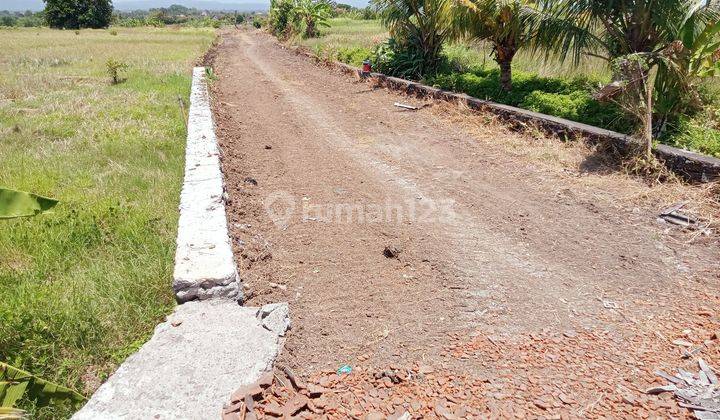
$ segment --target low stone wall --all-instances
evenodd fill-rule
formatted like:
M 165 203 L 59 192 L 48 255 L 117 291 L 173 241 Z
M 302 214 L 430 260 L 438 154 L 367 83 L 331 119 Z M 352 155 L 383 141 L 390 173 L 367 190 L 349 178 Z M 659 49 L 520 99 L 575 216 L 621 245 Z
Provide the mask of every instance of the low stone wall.
M 609 130 L 556 117 L 472 97 L 466 94 L 451 92 L 419 83 L 378 73 L 371 73 L 370 77 L 384 86 L 407 94 L 466 104 L 470 108 L 480 111 L 493 113 L 511 125 L 516 126 L 532 125 L 561 138 L 583 138 L 591 142 L 608 144 L 621 153 L 628 153 L 639 146 L 639 142 L 630 136 Z M 655 155 L 670 169 L 688 181 L 699 182 L 707 182 L 720 179 L 720 159 L 705 155 L 661 144 L 654 148 Z M 329 63 L 347 73 L 361 76 L 361 70 L 341 62 Z M 305 50 L 297 51 L 319 61 L 317 56 Z

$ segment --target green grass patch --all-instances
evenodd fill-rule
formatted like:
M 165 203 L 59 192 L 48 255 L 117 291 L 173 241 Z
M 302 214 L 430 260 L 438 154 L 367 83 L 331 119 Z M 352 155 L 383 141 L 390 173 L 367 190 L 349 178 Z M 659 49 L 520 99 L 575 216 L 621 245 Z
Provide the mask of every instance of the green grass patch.
M 31 218 L 0 221 L 0 360 L 47 379 L 86 392 L 98 384 L 149 337 L 154 327 L 174 306 L 171 283 L 179 195 L 183 174 L 185 128 L 177 97 L 188 100 L 192 62 L 208 48 L 215 35 L 210 29 L 119 28 L 116 36 L 105 30 L 62 31 L 32 28 L 0 31 L 4 44 L 0 66 L 0 185 L 61 199 L 54 213 Z M 126 82 L 110 86 L 105 64 L 109 58 L 127 63 Z M 53 407 L 35 410 L 30 400 L 23 403 L 38 418 L 67 417 L 70 407 Z
M 539 112 L 618 131 L 626 132 L 632 129 L 632 122 L 625 118 L 616 105 L 599 103 L 591 97 L 591 90 L 601 82 L 582 77 L 576 77 L 567 79 L 556 77 L 541 77 L 534 73 L 515 71 L 513 75 L 513 89 L 509 92 L 501 90 L 499 80 L 499 70 L 495 68 L 478 68 L 468 72 L 451 72 L 429 77 L 426 82 L 437 87 L 458 92 L 463 92 L 475 97 Z

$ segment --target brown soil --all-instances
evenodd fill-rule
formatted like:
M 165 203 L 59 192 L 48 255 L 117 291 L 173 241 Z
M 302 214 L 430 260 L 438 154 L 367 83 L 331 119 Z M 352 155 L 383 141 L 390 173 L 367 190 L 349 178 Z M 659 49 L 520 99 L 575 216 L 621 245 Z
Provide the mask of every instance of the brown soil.
M 305 379 L 347 363 L 367 373 L 386 366 L 431 366 L 434 371 L 470 378 L 474 393 L 484 392 L 474 412 L 588 415 L 594 413 L 670 414 L 675 405 L 644 403 L 638 392 L 653 379 L 652 369 L 686 364 L 672 340 L 681 336 L 701 344 L 716 332 L 720 263 L 717 237 L 688 232 L 655 221 L 659 210 L 686 199 L 690 210 L 717 209 L 701 203 L 702 189 L 676 184 L 650 186 L 603 165 L 600 155 L 580 144 L 563 144 L 554 139 L 511 132 L 490 118 L 430 102 L 421 110 L 409 111 L 393 106 L 393 102 L 421 103 L 325 68 L 277 44 L 273 38 L 259 32 L 225 31 L 215 59 L 214 107 L 229 195 L 228 220 L 249 306 L 288 300 L 294 322 L 280 360 Z M 720 362 L 717 350 L 709 340 L 702 357 Z M 270 217 L 294 209 L 287 221 Z M 636 395 L 632 404 L 623 402 L 622 395 Z M 431 413 L 434 401 L 427 401 L 423 414 Z M 385 256 L 386 247 L 394 247 L 398 255 Z M 397 409 L 391 405 L 381 410 L 388 415 Z

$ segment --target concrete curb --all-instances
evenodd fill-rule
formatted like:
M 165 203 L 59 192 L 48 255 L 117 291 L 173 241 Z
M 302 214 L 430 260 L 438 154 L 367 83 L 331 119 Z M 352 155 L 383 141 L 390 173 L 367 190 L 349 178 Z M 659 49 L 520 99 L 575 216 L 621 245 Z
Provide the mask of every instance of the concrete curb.
M 457 93 L 378 73 L 371 73 L 370 77 L 390 88 L 414 95 L 465 104 L 472 109 L 493 113 L 512 125 L 532 124 L 552 134 L 568 138 L 582 137 L 594 142 L 607 142 L 624 154 L 639 146 L 638 141 L 630 136 L 613 131 L 523 109 L 476 98 L 462 93 Z M 654 153 L 668 168 L 689 181 L 706 182 L 720 179 L 720 159 L 698 153 L 660 144 L 654 148 Z M 344 72 L 362 76 L 361 69 L 335 61 L 328 63 Z M 297 47 L 296 52 L 303 54 L 315 60 L 322 61 L 314 53 Z
M 219 156 L 219 150 L 210 105 L 204 67 L 196 67 L 193 72 L 193 79 L 189 114 L 184 183 L 182 190 L 179 209 L 180 213 L 178 231 L 173 286 L 178 302 L 215 297 L 224 297 L 242 299 L 242 293 L 228 233 L 224 202 L 224 185 Z
M 283 345 L 286 330 L 291 327 L 288 303 L 278 303 L 256 308 L 240 307 L 241 289 L 228 234 L 224 203 L 223 178 L 205 78 L 205 67 L 194 68 L 188 129 L 184 186 L 182 190 L 173 286 L 179 305 L 166 321 L 157 326 L 151 339 L 136 353 L 126 359 L 114 374 L 98 389 L 85 406 L 72 417 L 76 420 L 145 419 L 203 419 L 220 417 L 224 406 L 237 388 L 254 382 L 266 371 L 270 370 Z

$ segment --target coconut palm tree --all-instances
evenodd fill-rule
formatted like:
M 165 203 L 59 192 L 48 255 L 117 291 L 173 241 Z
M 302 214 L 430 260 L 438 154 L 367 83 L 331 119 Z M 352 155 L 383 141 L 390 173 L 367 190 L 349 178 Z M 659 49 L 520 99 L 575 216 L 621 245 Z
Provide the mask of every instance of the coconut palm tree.
M 389 30 L 393 45 L 397 48 L 412 52 L 418 62 L 416 74 L 421 75 L 426 74 L 436 70 L 440 62 L 441 53 L 443 44 L 455 36 L 456 27 L 453 23 L 453 17 L 452 8 L 455 0 L 377 0 L 373 3 L 378 9 L 383 23 Z
M 537 13 L 531 13 L 529 3 L 522 0 L 459 0 L 460 5 L 456 11 L 457 15 L 456 24 L 460 32 L 470 39 L 489 41 L 492 45 L 492 55 L 500 68 L 500 82 L 503 89 L 510 92 L 512 86 L 512 72 L 511 67 L 513 58 L 519 50 L 529 45 L 533 34 L 533 20 Z
M 650 67 L 666 65 L 669 59 L 675 59 L 675 66 L 684 66 L 689 71 L 690 61 L 681 64 L 680 56 L 690 57 L 696 51 L 705 59 L 712 56 L 717 48 L 719 8 L 706 0 L 547 0 L 543 2 L 542 13 L 537 14 L 538 29 L 535 34 L 535 45 L 552 53 L 557 53 L 561 59 L 572 58 L 576 63 L 585 55 L 599 57 L 610 62 L 616 59 L 634 54 L 644 54 L 649 61 Z M 685 52 L 679 53 L 677 41 L 681 41 Z
M 615 81 L 602 95 L 608 97 L 617 95 L 626 99 L 637 95 L 627 95 L 628 91 L 642 94 L 630 108 L 645 109 L 641 120 L 644 127 L 643 134 L 648 155 L 651 149 L 652 135 L 650 128 L 653 110 L 664 112 L 663 120 L 669 115 L 685 111 L 695 101 L 686 99 L 695 95 L 693 79 L 717 73 L 720 56 L 718 7 L 705 0 L 546 0 L 538 17 L 535 45 L 559 56 L 563 59 L 570 58 L 577 63 L 584 55 L 599 57 L 608 61 L 616 71 L 614 75 Z

